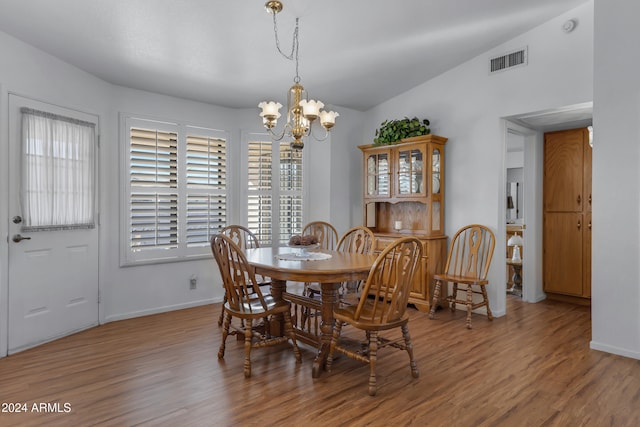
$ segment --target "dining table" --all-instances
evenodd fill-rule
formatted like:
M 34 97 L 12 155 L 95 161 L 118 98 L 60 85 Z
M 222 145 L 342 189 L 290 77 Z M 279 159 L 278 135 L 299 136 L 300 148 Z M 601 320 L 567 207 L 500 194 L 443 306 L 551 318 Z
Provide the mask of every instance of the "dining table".
M 317 354 L 314 360 L 312 370 L 312 377 L 317 378 L 325 368 L 326 361 L 329 353 L 334 324 L 333 310 L 338 302 L 338 290 L 342 282 L 365 280 L 377 256 L 370 254 L 361 254 L 318 249 L 308 251 L 288 246 L 264 247 L 246 249 L 245 254 L 248 263 L 255 269 L 255 273 L 271 279 L 271 295 L 276 300 L 282 300 L 287 288 L 287 281 L 320 283 L 321 289 L 321 314 L 320 335 Z

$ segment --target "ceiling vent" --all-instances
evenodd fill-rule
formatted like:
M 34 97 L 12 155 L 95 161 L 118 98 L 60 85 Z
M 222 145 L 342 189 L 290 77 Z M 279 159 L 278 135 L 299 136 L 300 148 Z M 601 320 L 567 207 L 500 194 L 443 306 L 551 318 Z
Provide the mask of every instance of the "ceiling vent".
M 496 57 L 490 58 L 490 74 L 506 70 L 514 67 L 527 65 L 528 61 L 527 47 Z

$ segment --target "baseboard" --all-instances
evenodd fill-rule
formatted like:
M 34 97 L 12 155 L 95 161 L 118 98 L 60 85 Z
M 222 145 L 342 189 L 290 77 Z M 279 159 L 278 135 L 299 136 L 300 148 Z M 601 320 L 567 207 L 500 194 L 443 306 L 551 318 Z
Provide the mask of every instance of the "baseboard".
M 209 298 L 209 299 L 194 301 L 186 303 L 160 307 L 132 312 L 108 316 L 105 319 L 105 323 L 150 315 L 182 309 L 190 308 L 222 301 L 222 299 Z
M 546 294 L 542 293 L 535 296 L 532 301 L 530 301 L 532 303 L 536 303 L 540 302 L 544 300 L 546 300 L 547 297 Z
M 640 352 L 622 348 L 617 347 L 601 343 L 594 341 L 590 341 L 590 347 L 591 349 L 605 352 L 617 355 L 626 357 L 640 360 Z
M 591 299 L 589 298 L 575 296 L 559 294 L 554 293 L 550 292 L 546 292 L 547 299 L 552 300 L 570 303 L 578 305 L 587 306 L 591 306 Z

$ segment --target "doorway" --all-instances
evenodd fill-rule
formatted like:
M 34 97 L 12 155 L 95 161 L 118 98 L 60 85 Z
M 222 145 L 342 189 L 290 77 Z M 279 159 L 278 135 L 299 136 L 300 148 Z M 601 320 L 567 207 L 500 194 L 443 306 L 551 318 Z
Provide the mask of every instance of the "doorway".
M 505 201 L 505 209 L 500 212 L 506 212 L 507 186 L 507 180 L 506 143 L 509 133 L 520 135 L 523 139 L 523 180 L 524 184 L 522 193 L 523 213 L 523 221 L 526 226 L 526 237 L 522 247 L 523 253 L 522 273 L 523 301 L 532 303 L 544 300 L 546 296 L 543 290 L 543 213 L 544 133 L 553 131 L 590 126 L 592 121 L 593 102 L 588 102 L 569 106 L 505 117 L 505 165 L 504 179 L 501 185 L 501 199 Z M 503 236 L 505 244 L 507 231 L 506 221 L 502 221 L 504 225 Z

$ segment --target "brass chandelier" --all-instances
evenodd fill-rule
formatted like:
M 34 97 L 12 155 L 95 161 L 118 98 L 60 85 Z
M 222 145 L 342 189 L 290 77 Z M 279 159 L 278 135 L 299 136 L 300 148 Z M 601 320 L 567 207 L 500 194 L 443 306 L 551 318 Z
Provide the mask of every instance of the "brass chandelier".
M 319 141 L 325 140 L 328 136 L 331 129 L 334 125 L 336 117 L 340 115 L 336 112 L 320 110 L 324 107 L 324 103 L 318 100 L 309 99 L 306 91 L 300 83 L 299 68 L 299 58 L 298 54 L 299 46 L 298 36 L 299 28 L 299 18 L 296 18 L 295 28 L 293 34 L 293 44 L 289 56 L 281 50 L 278 36 L 276 16 L 283 8 L 283 4 L 279 1 L 269 1 L 264 5 L 267 12 L 272 14 L 276 44 L 277 49 L 281 55 L 290 60 L 295 60 L 296 66 L 296 74 L 294 78 L 294 83 L 289 90 L 287 98 L 287 121 L 281 132 L 276 132 L 274 129 L 281 115 L 279 111 L 282 106 L 279 102 L 271 101 L 262 101 L 257 106 L 262 109 L 261 115 L 264 127 L 268 130 L 272 138 L 277 141 L 282 140 L 285 136 L 293 138 L 291 148 L 295 150 L 301 150 L 304 146 L 303 138 L 310 136 Z M 318 118 L 325 135 L 319 138 L 313 133 L 313 124 Z

